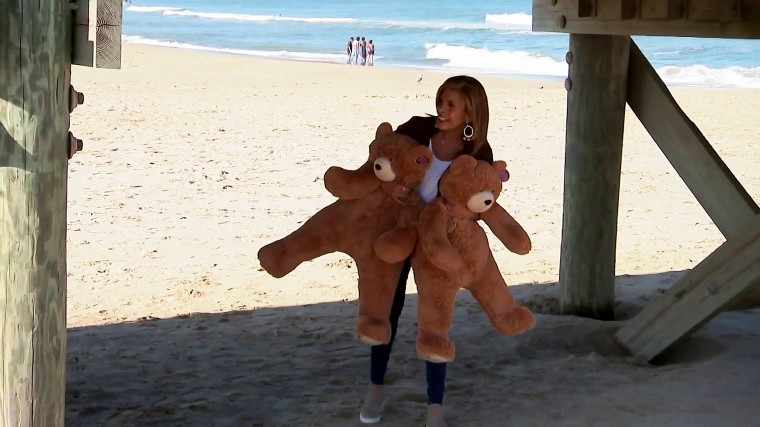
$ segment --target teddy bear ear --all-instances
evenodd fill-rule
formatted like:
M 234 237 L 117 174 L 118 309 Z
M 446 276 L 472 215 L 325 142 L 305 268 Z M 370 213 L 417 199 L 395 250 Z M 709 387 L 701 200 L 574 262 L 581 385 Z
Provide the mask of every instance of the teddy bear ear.
M 376 138 L 387 135 L 393 132 L 392 126 L 388 123 L 386 122 L 382 122 L 378 127 L 376 131 Z
M 505 162 L 501 160 L 497 160 L 499 161 L 495 161 L 492 165 L 497 171 L 502 182 L 505 182 L 509 180 L 510 176 L 510 175 L 506 168 L 506 162 Z
M 432 157 L 432 153 L 429 148 L 422 145 L 416 145 L 412 150 L 411 155 L 415 157 L 415 163 L 419 165 L 428 165 L 431 161 Z
M 470 169 L 474 168 L 477 164 L 477 160 L 473 157 L 469 155 L 460 155 L 454 159 L 448 169 L 458 170 L 456 169 Z

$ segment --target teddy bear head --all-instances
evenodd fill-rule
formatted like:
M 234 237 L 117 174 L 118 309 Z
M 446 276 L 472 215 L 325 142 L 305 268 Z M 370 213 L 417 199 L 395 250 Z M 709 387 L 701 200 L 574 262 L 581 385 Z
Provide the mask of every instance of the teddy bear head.
M 370 155 L 368 160 L 373 163 L 373 168 L 375 175 L 381 182 L 381 187 L 393 197 L 407 195 L 419 186 L 423 179 L 426 170 L 430 163 L 432 155 L 428 147 L 419 144 L 410 137 L 394 132 L 390 124 L 384 122 L 377 128 L 375 140 L 369 146 Z
M 504 161 L 497 161 L 491 164 L 468 155 L 461 155 L 454 159 L 446 172 L 441 179 L 439 185 L 439 191 L 447 204 L 459 207 L 461 216 L 476 216 L 490 209 L 495 203 L 502 189 L 502 184 L 510 178 Z

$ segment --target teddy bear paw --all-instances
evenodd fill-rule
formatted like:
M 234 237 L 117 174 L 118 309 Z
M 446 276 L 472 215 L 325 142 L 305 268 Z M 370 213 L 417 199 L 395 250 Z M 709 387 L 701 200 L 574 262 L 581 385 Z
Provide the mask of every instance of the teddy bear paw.
M 280 278 L 283 277 L 293 269 L 283 268 L 282 258 L 284 255 L 284 250 L 283 245 L 279 244 L 279 242 L 275 242 L 262 247 L 258 252 L 258 257 L 261 267 L 271 275 L 276 278 Z
M 530 330 L 535 326 L 536 320 L 534 315 L 527 307 L 517 305 L 513 310 L 498 317 L 493 323 L 498 332 L 503 335 L 518 335 Z
M 389 320 L 385 320 L 372 317 L 365 315 L 358 315 L 355 331 L 356 338 L 362 342 L 371 345 L 377 345 L 386 344 L 390 341 L 391 329 Z
M 415 243 L 415 236 L 397 230 L 393 230 L 384 233 L 379 236 L 375 242 L 374 247 L 375 254 L 383 261 L 391 264 L 400 262 L 407 258 L 413 251 Z
M 417 344 L 417 351 L 418 357 L 424 360 L 436 363 L 441 363 L 453 361 L 455 354 L 455 346 L 447 336 L 429 331 L 418 331 Z

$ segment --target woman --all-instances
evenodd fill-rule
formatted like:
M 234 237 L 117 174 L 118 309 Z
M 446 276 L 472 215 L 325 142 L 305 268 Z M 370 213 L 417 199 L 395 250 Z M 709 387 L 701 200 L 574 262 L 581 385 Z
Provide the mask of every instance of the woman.
M 439 87 L 436 97 L 436 116 L 414 117 L 397 128 L 395 132 L 412 137 L 420 144 L 429 146 L 433 153 L 433 159 L 418 190 L 421 197 L 427 204 L 438 195 L 438 181 L 454 158 L 462 154 L 469 154 L 481 160 L 493 162 L 492 150 L 487 140 L 489 113 L 487 95 L 481 83 L 474 78 L 467 76 L 455 76 L 448 79 Z M 403 308 L 407 281 L 411 266 L 407 258 L 398 283 L 390 316 L 391 338 L 389 344 L 372 346 L 370 360 L 370 384 L 366 399 L 360 413 L 360 421 L 368 424 L 377 423 L 381 419 L 384 399 L 383 384 L 388 362 L 397 330 L 399 317 Z M 427 427 L 445 426 L 442 407 L 447 364 L 426 362 L 427 396 Z
M 368 44 L 367 45 L 367 64 L 368 66 L 372 66 L 374 65 L 374 61 L 375 47 L 373 41 L 374 40 L 369 40 Z

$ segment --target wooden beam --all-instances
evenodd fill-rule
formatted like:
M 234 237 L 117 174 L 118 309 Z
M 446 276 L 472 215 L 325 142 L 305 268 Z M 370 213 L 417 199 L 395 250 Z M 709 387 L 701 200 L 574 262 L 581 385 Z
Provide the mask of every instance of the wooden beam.
M 69 122 L 70 50 L 71 10 L 67 1 L 43 1 L 17 0 L 4 2 L 0 20 L 0 376 L 0 426 L 64 426 L 66 323 L 66 199 L 67 161 L 66 144 Z
M 710 217 L 726 238 L 731 238 L 742 232 L 742 225 L 760 213 L 758 206 L 738 181 L 696 126 L 680 108 L 665 85 L 633 41 L 630 48 L 628 95 L 628 104 Z
M 716 22 L 714 21 L 727 22 L 740 19 L 741 5 L 739 0 L 700 0 L 698 1 L 690 1 L 688 5 L 688 15 L 689 20 L 693 21 Z
M 564 186 L 563 224 L 559 275 L 560 289 L 560 305 L 562 314 L 570 314 L 601 319 L 612 319 L 614 315 L 614 287 L 617 221 L 628 66 L 629 37 L 570 34 L 568 91 Z
M 122 0 L 76 0 L 76 9 L 74 19 L 72 53 L 72 64 L 101 68 L 121 69 Z
M 533 30 L 538 31 L 610 35 L 650 35 L 756 39 L 760 38 L 760 0 L 570 0 L 533 0 Z
M 640 11 L 641 20 L 671 20 L 683 18 L 686 8 L 686 0 L 672 0 L 665 2 L 659 0 L 641 0 Z
M 636 317 L 626 322 L 616 334 L 616 339 L 632 354 L 635 362 L 647 362 L 680 340 L 686 337 L 719 313 L 722 307 L 747 290 L 760 285 L 760 215 L 744 225 L 743 231 L 735 237 L 728 240 L 692 270 L 687 273 L 674 285 L 661 296 L 642 310 Z

